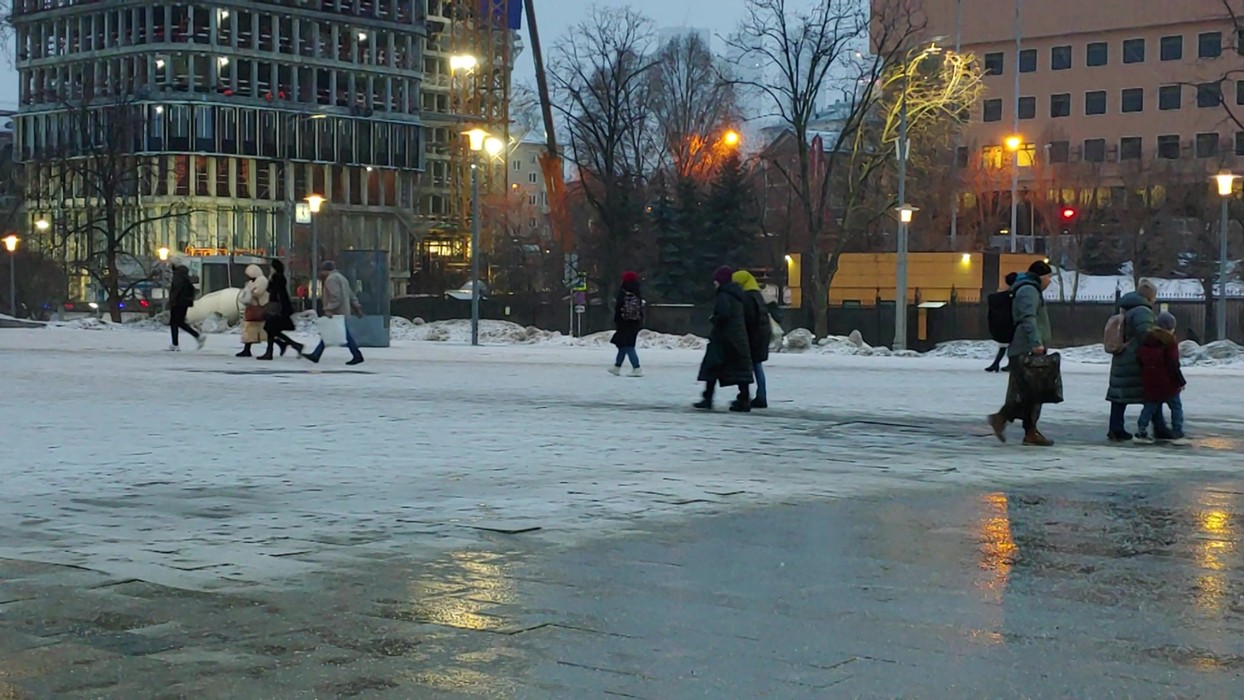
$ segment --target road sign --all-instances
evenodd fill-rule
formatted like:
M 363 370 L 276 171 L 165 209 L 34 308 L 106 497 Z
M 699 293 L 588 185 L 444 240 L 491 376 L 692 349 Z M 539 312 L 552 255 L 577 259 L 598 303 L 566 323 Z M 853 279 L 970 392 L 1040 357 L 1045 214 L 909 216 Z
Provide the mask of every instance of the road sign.
M 568 287 L 572 285 L 579 276 L 578 265 L 578 255 L 573 253 L 565 254 L 564 263 L 564 268 L 563 281 Z
M 582 314 L 586 312 L 586 306 L 582 305 L 576 305 L 574 309 L 576 314 Z
M 299 202 L 295 204 L 295 222 L 298 224 L 310 224 L 312 221 L 312 214 L 310 204 L 306 202 Z
M 579 275 L 574 283 L 573 291 L 578 292 L 588 292 L 588 281 L 586 275 Z

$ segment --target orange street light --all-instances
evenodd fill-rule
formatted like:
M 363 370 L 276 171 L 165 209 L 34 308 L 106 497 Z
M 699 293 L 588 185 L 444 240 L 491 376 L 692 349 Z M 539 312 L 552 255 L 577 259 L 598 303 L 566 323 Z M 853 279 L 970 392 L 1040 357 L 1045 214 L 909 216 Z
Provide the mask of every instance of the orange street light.
M 1015 135 L 1007 137 L 1004 142 L 1007 150 L 1014 152 L 1019 150 L 1023 144 L 1023 140 L 1021 136 Z
M 729 147 L 737 147 L 741 142 L 741 136 L 736 130 L 727 130 L 723 137 L 723 143 Z

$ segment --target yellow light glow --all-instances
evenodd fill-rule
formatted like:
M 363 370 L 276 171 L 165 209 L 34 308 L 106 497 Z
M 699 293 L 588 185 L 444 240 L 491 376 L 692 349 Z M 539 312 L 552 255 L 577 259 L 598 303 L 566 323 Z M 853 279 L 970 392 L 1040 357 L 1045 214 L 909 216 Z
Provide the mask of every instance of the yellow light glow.
M 478 61 L 473 55 L 454 55 L 450 57 L 450 68 L 452 72 L 463 71 L 470 71 L 475 69 L 478 65 Z
M 50 222 L 46 219 L 40 219 L 36 221 L 35 220 L 34 225 L 37 230 L 41 232 L 46 231 L 50 228 Z
M 468 138 L 469 147 L 471 151 L 478 152 L 484 149 L 485 140 L 489 138 L 489 134 L 486 131 L 476 128 L 462 133 Z
M 1232 194 L 1235 180 L 1238 176 L 1228 172 L 1223 172 L 1214 176 L 1214 180 L 1216 181 L 1219 195 L 1224 197 Z
M 326 199 L 322 196 L 317 194 L 311 194 L 306 199 L 310 207 L 312 214 L 319 213 Z
M 788 254 L 783 257 L 785 257 L 785 261 L 788 265 L 789 264 L 793 262 L 793 257 Z
M 1015 135 L 1006 137 L 1005 142 L 1006 149 L 1013 152 L 1019 150 L 1023 143 L 1022 137 Z
M 167 247 L 160 247 L 157 251 L 158 258 L 161 262 L 165 262 L 168 260 L 170 253 L 170 249 Z
M 970 253 L 964 253 L 961 258 L 961 264 L 967 265 L 971 263 L 972 257 Z
M 914 214 L 919 208 L 905 204 L 900 206 L 896 209 L 899 215 L 899 220 L 906 225 L 912 222 Z
M 224 56 L 218 58 L 218 62 L 219 66 L 223 67 L 228 65 L 230 61 L 228 57 L 222 57 Z
M 501 153 L 504 149 L 504 144 L 501 140 L 494 137 L 487 137 L 484 142 L 484 150 L 490 157 L 495 157 Z
M 4 246 L 9 253 L 15 252 L 18 246 L 20 240 L 18 236 L 11 234 L 3 238 Z
M 729 130 L 724 134 L 723 139 L 724 144 L 730 147 L 737 147 L 741 142 L 741 136 L 737 131 Z

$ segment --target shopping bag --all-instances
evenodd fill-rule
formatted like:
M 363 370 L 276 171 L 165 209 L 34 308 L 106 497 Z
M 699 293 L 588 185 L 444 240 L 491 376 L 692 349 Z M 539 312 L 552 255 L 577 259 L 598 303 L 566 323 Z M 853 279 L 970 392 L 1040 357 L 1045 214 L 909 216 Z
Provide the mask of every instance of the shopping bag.
M 1026 403 L 1043 404 L 1055 404 L 1063 402 L 1063 388 L 1061 376 L 1061 356 L 1057 353 L 1050 353 L 1043 355 L 1028 355 L 1021 358 L 1019 368 L 1021 375 L 1022 395 Z
M 325 346 L 342 346 L 346 345 L 346 317 L 342 315 L 337 315 L 330 317 L 321 316 L 317 320 L 317 326 L 322 340 Z

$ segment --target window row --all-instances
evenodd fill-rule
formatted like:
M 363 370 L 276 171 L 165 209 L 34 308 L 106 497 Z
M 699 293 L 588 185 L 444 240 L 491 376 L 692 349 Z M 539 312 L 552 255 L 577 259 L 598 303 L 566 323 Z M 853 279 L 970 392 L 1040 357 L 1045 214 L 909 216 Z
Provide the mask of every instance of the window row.
M 302 114 L 233 107 L 149 104 L 141 106 L 21 116 L 18 120 L 18 141 L 21 145 L 24 159 L 37 161 L 101 147 L 119 151 L 209 153 L 412 169 L 422 168 L 422 130 L 418 125 L 338 117 L 312 119 Z
M 412 4 L 417 0 L 260 0 L 264 4 L 282 7 L 294 7 L 333 14 L 375 18 L 386 21 L 409 22 L 412 16 Z M 35 12 L 97 3 L 100 0 L 15 0 L 12 4 L 13 14 L 18 16 Z
M 1039 153 L 1036 144 L 1024 144 L 1017 150 L 1015 162 L 1020 168 L 1031 167 L 1041 161 L 1051 164 L 1061 164 L 1080 161 L 1094 163 L 1141 160 L 1146 156 L 1146 145 L 1143 137 L 1121 137 L 1117 144 L 1110 144 L 1103 138 L 1085 139 L 1078 149 L 1073 150 L 1070 141 L 1055 141 L 1044 145 Z M 1235 134 L 1233 143 L 1216 132 L 1198 133 L 1191 141 L 1183 141 L 1178 134 L 1157 136 L 1151 156 L 1165 160 L 1176 160 L 1187 157 L 1201 159 L 1216 158 L 1225 154 L 1228 148 L 1235 156 L 1244 156 L 1244 130 Z M 1001 145 L 992 145 L 981 148 L 981 162 L 985 168 L 1002 168 L 1009 162 Z M 960 167 L 967 167 L 969 154 L 967 147 L 958 147 L 957 158 Z
M 1202 59 L 1218 58 L 1223 52 L 1223 32 L 1205 32 L 1197 35 L 1197 58 Z M 1123 64 L 1138 64 L 1147 61 L 1147 44 L 1144 38 L 1125 39 L 1120 46 L 1120 59 Z M 1108 66 L 1111 61 L 1111 45 L 1107 42 L 1088 42 L 1084 50 L 1084 65 L 1088 67 Z M 1160 37 L 1158 53 L 1161 61 L 1173 61 L 1182 60 L 1184 56 L 1184 38 L 1181 34 Z M 1073 66 L 1073 48 L 1070 44 L 1050 48 L 1050 71 L 1070 70 Z M 984 75 L 1001 75 L 1005 74 L 1006 52 L 990 52 L 983 56 Z M 1019 73 L 1035 73 L 1038 68 L 1038 49 L 1021 49 L 1018 58 Z M 1244 30 L 1240 30 L 1236 45 L 1244 52 Z
M 260 51 L 411 70 L 416 70 L 417 38 L 413 31 L 394 31 L 361 25 L 311 19 L 268 12 L 199 6 L 138 7 L 96 12 L 23 25 L 17 27 L 18 61 L 67 56 L 101 50 L 166 43 L 197 44 L 209 47 Z
M 102 97 L 122 98 L 147 90 L 158 92 L 214 94 L 232 97 L 282 101 L 404 114 L 416 114 L 419 110 L 419 80 L 386 74 L 313 67 L 200 54 L 175 53 L 165 56 L 132 56 L 89 62 L 83 61 L 21 71 L 20 98 L 25 105 L 56 104 Z
M 1169 85 L 1160 87 L 1157 92 L 1157 109 L 1162 111 L 1179 110 L 1183 107 L 1184 85 Z M 1211 108 L 1221 106 L 1223 99 L 1221 85 L 1217 83 L 1204 83 L 1194 87 L 1196 105 L 1200 108 Z M 1122 113 L 1139 113 L 1145 110 L 1145 88 L 1127 88 L 1120 91 L 1118 111 Z M 1088 116 L 1108 114 L 1108 93 L 1103 90 L 1084 92 L 1084 114 Z M 1060 93 L 1049 96 L 1049 118 L 1070 117 L 1072 110 L 1072 97 L 1070 93 Z M 982 122 L 1002 121 L 1004 104 L 1001 98 L 984 100 L 982 107 Z M 1020 96 L 1017 107 L 1019 120 L 1029 120 L 1037 118 L 1037 98 L 1032 96 Z M 1236 103 L 1244 106 L 1244 79 L 1236 82 Z

